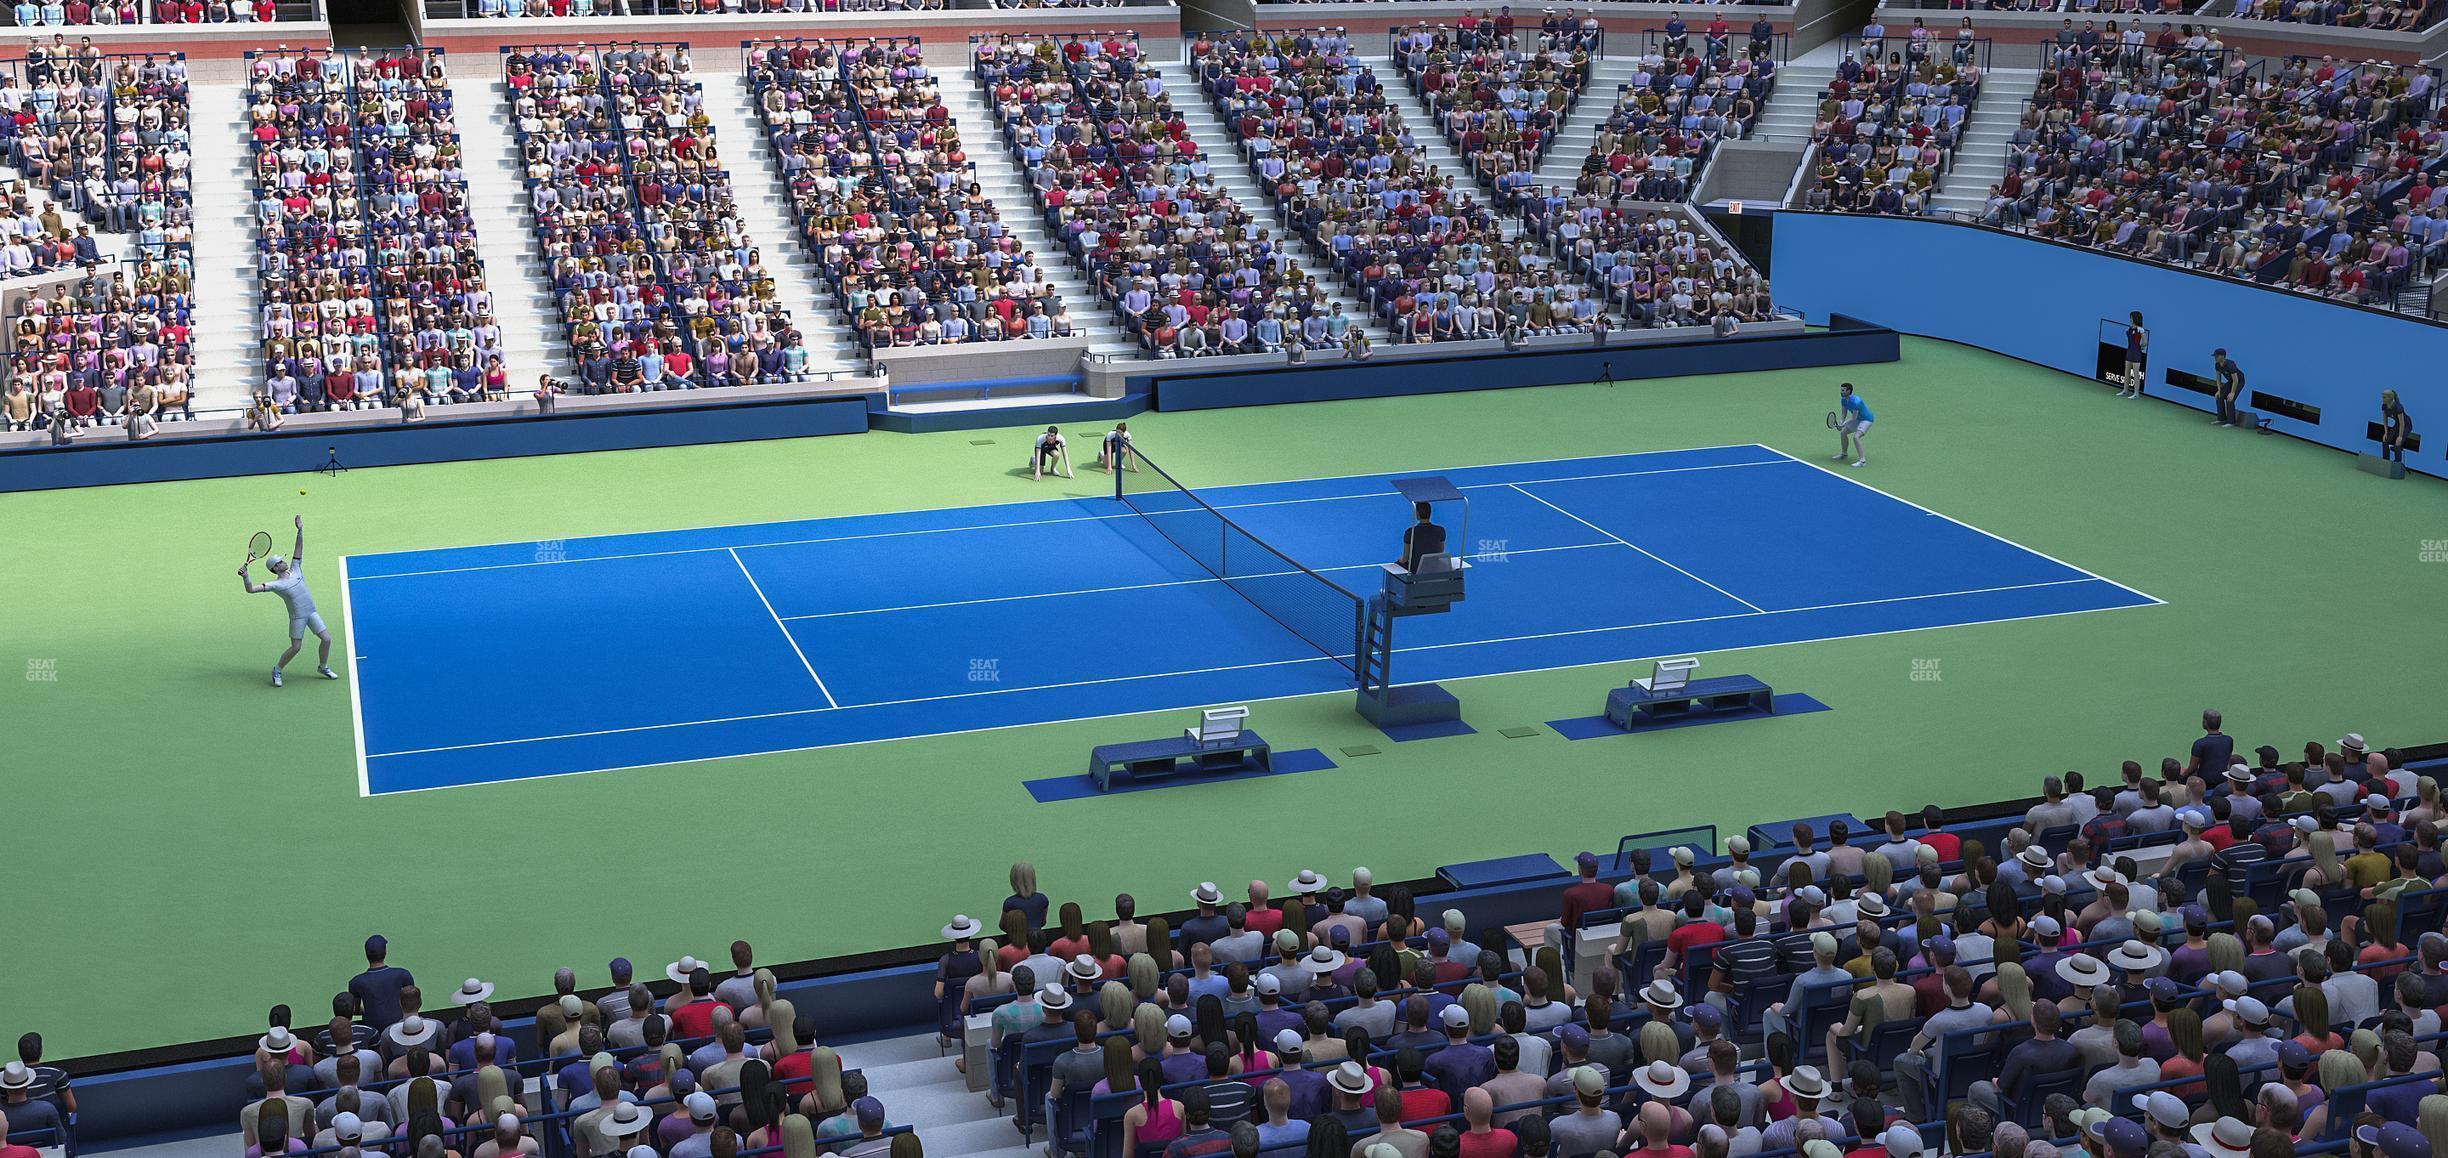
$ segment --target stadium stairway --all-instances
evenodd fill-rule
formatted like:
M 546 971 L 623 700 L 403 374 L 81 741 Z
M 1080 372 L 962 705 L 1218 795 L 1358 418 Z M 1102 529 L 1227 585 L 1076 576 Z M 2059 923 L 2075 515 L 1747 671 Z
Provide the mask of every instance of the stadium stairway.
M 1930 202 L 1931 210 L 1978 217 L 1987 199 L 1990 187 L 2004 179 L 2010 141 L 2020 122 L 2027 101 L 2034 95 L 2041 75 L 2035 68 L 1997 68 L 1986 72 L 1980 99 L 1970 112 L 1950 170 L 1945 173 Z
M 1635 72 L 1635 60 L 1602 58 L 1592 62 L 1592 77 L 1571 115 L 1559 129 L 1555 145 L 1542 160 L 1535 174 L 1540 185 L 1572 190 L 1593 145 L 1598 129 L 1609 119 L 1617 104 L 1621 90 Z
M 261 299 L 252 173 L 248 153 L 243 86 L 234 83 L 212 84 L 197 82 L 190 85 L 193 194 L 194 319 L 192 404 L 197 412 L 243 412 L 263 376 L 258 303 Z
M 1137 354 L 1138 347 L 1115 319 L 1111 307 L 1097 297 L 1072 255 L 1052 240 L 1041 214 L 977 85 L 975 74 L 965 68 L 943 67 L 936 73 L 941 100 L 954 121 L 979 186 L 995 207 L 1005 225 L 1044 270 L 1047 279 L 1055 285 L 1075 325 L 1091 339 L 1090 352 L 1127 357 Z
M 1768 102 L 1761 112 L 1750 139 L 1804 145 L 1809 141 L 1819 99 L 1836 72 L 1835 62 L 1807 63 L 1796 61 L 1780 70 Z
M 814 372 L 863 370 L 865 362 L 838 300 L 817 273 L 816 261 L 799 236 L 768 136 L 752 111 L 754 106 L 744 73 L 698 70 L 695 77 L 704 94 L 703 108 L 717 131 L 716 148 L 730 175 L 739 218 L 750 240 L 759 248 L 776 282 L 776 291 L 797 325 Z
M 1359 320 L 1373 342 L 1386 343 L 1389 334 L 1345 284 L 1334 274 L 1328 261 L 1285 223 L 1218 116 L 1215 107 L 1185 62 L 1161 63 L 1160 72 L 1173 105 L 1208 158 L 1216 182 L 1258 222 L 1284 241 L 1286 250 L 1329 291 L 1330 300 L 1341 305 L 1345 315 Z
M 509 129 L 507 96 L 497 76 L 488 78 L 476 69 L 491 62 L 469 59 L 450 78 L 456 107 L 477 112 L 457 119 L 468 185 L 469 209 L 505 349 L 504 368 L 513 393 L 527 388 L 537 374 L 566 378 L 575 377 L 575 364 L 533 233 L 533 224 L 519 160 Z
M 1043 1158 L 1046 1148 L 1044 1127 L 1039 1128 L 1034 1145 L 1024 1144 L 1012 1119 L 1009 1105 L 1001 1111 L 990 1106 L 983 1094 L 969 1090 L 965 1076 L 954 1068 L 951 1054 L 940 1050 L 932 1032 L 836 1047 L 845 1069 L 856 1068 L 868 1079 L 870 1093 L 885 1105 L 889 1123 L 913 1125 L 929 1152 L 973 1158 Z
M 1360 60 L 1374 69 L 1383 81 L 1385 90 L 1410 130 L 1421 155 L 1440 176 L 1451 176 L 1458 190 L 1469 193 L 1484 205 L 1493 206 L 1492 195 L 1477 179 L 1440 130 L 1410 82 L 1389 56 L 1362 56 Z M 1508 239 L 1521 235 L 1522 227 L 1517 217 L 1509 213 L 1497 213 L 1501 235 Z

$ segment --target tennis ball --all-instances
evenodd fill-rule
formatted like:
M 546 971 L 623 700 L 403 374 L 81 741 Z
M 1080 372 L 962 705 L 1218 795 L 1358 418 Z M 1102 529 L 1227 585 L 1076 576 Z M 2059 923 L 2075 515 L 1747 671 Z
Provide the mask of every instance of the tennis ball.
M 302 489 L 298 491 L 299 496 L 304 496 L 307 494 L 307 490 Z

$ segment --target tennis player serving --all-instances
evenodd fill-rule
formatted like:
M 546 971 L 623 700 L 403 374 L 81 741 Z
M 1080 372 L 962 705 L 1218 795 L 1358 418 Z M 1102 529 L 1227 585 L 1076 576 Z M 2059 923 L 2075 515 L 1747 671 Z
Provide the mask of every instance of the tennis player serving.
M 326 679 L 336 680 L 341 677 L 328 665 L 332 638 L 306 586 L 302 570 L 303 532 L 301 515 L 293 519 L 296 535 L 290 556 L 271 555 L 264 561 L 273 578 L 262 584 L 255 583 L 249 573 L 255 553 L 237 571 L 248 594 L 270 592 L 280 596 L 289 612 L 289 646 L 278 658 L 270 681 L 275 688 L 283 685 L 283 668 L 299 653 L 304 635 L 310 629 L 319 641 L 317 674 Z M 257 540 L 268 550 L 269 536 L 258 532 Z
M 1858 467 L 1866 465 L 1866 438 L 1875 418 L 1863 399 L 1857 394 L 1854 385 L 1848 382 L 1840 384 L 1840 410 L 1830 416 L 1840 435 L 1840 450 L 1833 460 L 1841 462 L 1852 456 L 1851 466 Z

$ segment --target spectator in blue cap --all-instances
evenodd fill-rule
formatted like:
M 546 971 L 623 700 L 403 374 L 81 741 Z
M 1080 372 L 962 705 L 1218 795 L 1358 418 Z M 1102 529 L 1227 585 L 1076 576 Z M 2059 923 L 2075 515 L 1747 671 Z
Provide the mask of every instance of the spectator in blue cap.
M 2426 1158 L 2432 1154 L 2430 1144 L 2420 1130 L 2401 1122 L 2389 1122 L 2379 1125 L 2363 1125 L 2353 1132 L 2353 1140 L 2368 1148 L 2361 1153 L 2376 1155 L 2380 1158 Z
M 388 1028 L 403 1019 L 401 992 L 415 983 L 409 970 L 387 964 L 388 943 L 384 936 L 377 934 L 367 938 L 363 947 L 368 968 L 350 980 L 348 990 L 357 1003 L 359 1015 L 370 1025 L 379 1030 Z
M 1569 1096 L 1573 1091 L 1570 1075 L 1575 1068 L 1591 1064 L 1589 1057 L 1590 1035 L 1581 1023 L 1566 1023 L 1556 1030 L 1555 1037 L 1559 1053 L 1554 1072 L 1548 1080 L 1548 1097 Z
M 2104 1144 L 2108 1158 L 2144 1158 L 2150 1146 L 2148 1131 L 2138 1122 L 2129 1118 L 2111 1117 L 2091 1128 Z
M 885 1111 L 880 1101 L 871 1096 L 859 1097 L 852 1105 L 851 1110 L 857 1120 L 861 1140 L 833 1152 L 848 1158 L 882 1158 L 891 1152 L 891 1141 L 882 1134 L 886 1128 Z
M 625 956 L 612 959 L 608 966 L 612 987 L 611 991 L 597 998 L 595 1003 L 605 1025 L 626 1019 L 631 1015 L 630 988 L 634 982 L 634 966 Z
M 1562 891 L 1559 923 L 1568 931 L 1578 929 L 1583 916 L 1592 911 L 1613 907 L 1615 890 L 1598 879 L 1599 860 L 1593 852 L 1583 851 L 1575 859 L 1579 880 Z

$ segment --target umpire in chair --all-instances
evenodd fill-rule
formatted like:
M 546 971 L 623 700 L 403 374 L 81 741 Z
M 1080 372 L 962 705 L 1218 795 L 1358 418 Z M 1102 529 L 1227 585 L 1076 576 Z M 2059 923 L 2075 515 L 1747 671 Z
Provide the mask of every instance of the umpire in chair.
M 1402 551 L 1397 561 L 1404 570 L 1418 574 L 1423 556 L 1445 553 L 1447 537 L 1446 529 L 1434 521 L 1431 504 L 1417 501 L 1414 505 L 1415 522 L 1404 531 Z

